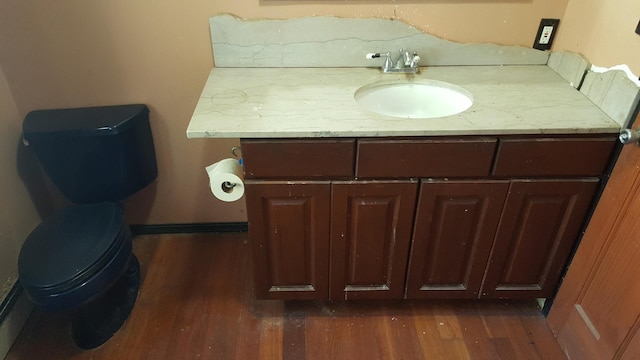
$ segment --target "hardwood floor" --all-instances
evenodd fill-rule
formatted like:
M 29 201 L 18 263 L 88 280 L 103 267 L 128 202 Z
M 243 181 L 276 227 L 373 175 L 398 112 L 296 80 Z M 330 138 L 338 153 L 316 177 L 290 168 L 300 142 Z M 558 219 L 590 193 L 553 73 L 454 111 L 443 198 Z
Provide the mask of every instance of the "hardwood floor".
M 76 348 L 67 334 L 65 318 L 59 314 L 47 314 L 35 311 L 5 359 L 322 359 L 565 359 L 540 313 L 535 301 L 436 301 L 350 302 L 346 303 L 258 301 L 253 297 L 249 246 L 246 232 L 222 234 L 176 235 L 150 235 L 137 237 L 134 241 L 134 250 L 142 265 L 143 284 L 135 308 L 126 323 L 112 339 L 97 349 L 85 351 Z

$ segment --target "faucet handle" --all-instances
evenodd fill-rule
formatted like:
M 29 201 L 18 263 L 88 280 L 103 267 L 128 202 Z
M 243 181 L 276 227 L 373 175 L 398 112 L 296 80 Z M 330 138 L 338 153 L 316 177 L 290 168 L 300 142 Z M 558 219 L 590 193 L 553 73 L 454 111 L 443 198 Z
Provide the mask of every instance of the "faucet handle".
M 390 52 L 385 53 L 387 54 L 383 53 L 368 53 L 366 54 L 366 58 L 369 59 L 379 58 L 383 56 L 390 57 Z
M 421 60 L 419 54 L 418 56 L 417 52 L 414 52 L 409 66 L 412 68 L 413 68 L 417 67 L 420 60 Z
M 365 58 L 370 59 L 379 58 L 383 56 L 386 57 L 385 62 L 383 66 L 383 70 L 391 68 L 393 65 L 391 58 L 391 52 L 387 51 L 389 52 L 383 53 L 367 53 Z

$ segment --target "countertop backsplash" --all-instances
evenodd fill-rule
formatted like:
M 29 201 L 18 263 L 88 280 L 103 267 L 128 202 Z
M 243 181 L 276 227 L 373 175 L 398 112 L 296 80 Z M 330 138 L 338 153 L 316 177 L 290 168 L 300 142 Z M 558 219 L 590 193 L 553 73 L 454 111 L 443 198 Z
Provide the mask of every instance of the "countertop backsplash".
M 369 60 L 365 58 L 366 53 L 390 51 L 396 57 L 400 48 L 417 52 L 421 58 L 420 66 L 489 65 L 546 65 L 550 53 L 525 47 L 490 44 L 464 44 L 448 41 L 423 32 L 399 20 L 371 18 L 306 17 L 283 20 L 244 20 L 228 15 L 210 17 L 211 36 L 216 67 L 369 67 L 383 64 L 383 59 Z
M 276 20 L 260 19 L 244 20 L 225 14 L 209 18 L 215 67 L 211 74 L 188 130 L 189 137 L 230 137 L 247 135 L 280 136 L 344 136 L 353 131 L 370 136 L 383 136 L 392 134 L 371 126 L 384 117 L 364 112 L 347 98 L 357 88 L 356 84 L 343 83 L 350 74 L 362 81 L 390 77 L 373 74 L 384 63 L 384 58 L 366 59 L 366 53 L 390 51 L 395 59 L 400 48 L 419 54 L 423 74 L 419 78 L 448 75 L 443 78 L 475 91 L 476 103 L 468 112 L 439 121 L 431 120 L 429 125 L 414 125 L 410 119 L 393 123 L 394 135 L 439 135 L 474 132 L 483 133 L 556 133 L 564 131 L 583 133 L 598 131 L 611 132 L 629 126 L 640 98 L 640 88 L 621 71 L 593 72 L 589 60 L 578 54 L 564 51 L 552 52 L 523 47 L 492 44 L 465 44 L 448 41 L 426 33 L 398 20 L 375 18 L 340 18 L 323 16 Z M 295 94 L 307 94 L 314 99 L 301 99 L 280 105 L 282 92 L 274 98 L 268 97 L 278 86 L 298 88 Z M 333 84 L 321 74 L 317 80 L 305 72 L 278 72 L 276 68 L 334 68 Z M 305 81 L 329 99 L 340 96 L 332 112 L 315 114 L 322 108 L 318 94 L 301 87 Z M 497 97 L 506 96 L 501 87 L 520 93 L 521 103 L 513 103 Z M 319 117 L 323 120 L 313 124 L 322 128 L 307 129 L 309 123 L 301 124 L 303 114 L 310 118 Z M 507 76 L 491 66 L 515 66 L 514 72 Z M 225 69 L 254 68 L 250 73 L 225 73 Z M 495 112 L 478 126 L 478 116 L 489 110 Z M 533 70 L 539 66 L 556 73 L 557 81 L 544 72 Z M 289 117 L 295 117 L 295 127 L 290 124 L 279 130 Z M 589 108 L 592 103 L 605 114 L 604 118 Z M 528 82 L 524 77 L 513 84 L 515 74 L 531 76 Z M 306 105 L 312 102 L 316 103 L 312 117 Z M 484 70 L 473 71 L 469 66 L 485 66 Z M 344 126 L 342 117 L 349 118 L 349 127 Z M 494 73 L 493 80 L 486 78 L 486 73 Z M 338 68 L 360 68 L 348 72 Z M 538 100 L 529 99 L 534 95 L 543 97 Z M 322 121 L 328 121 L 337 123 L 329 126 Z M 235 104 L 226 110 L 229 100 Z M 232 96 L 237 92 L 244 94 L 238 97 Z M 491 91 L 491 95 L 477 92 Z M 568 88 L 563 90 L 563 80 Z M 255 76 L 252 82 L 247 76 Z
M 600 71 L 593 71 L 590 61 L 579 54 L 565 51 L 551 52 L 547 65 L 578 90 L 623 128 L 626 128 L 633 119 L 634 112 L 640 98 L 640 88 L 636 82 L 630 80 L 629 75 L 623 71 L 618 70 Z

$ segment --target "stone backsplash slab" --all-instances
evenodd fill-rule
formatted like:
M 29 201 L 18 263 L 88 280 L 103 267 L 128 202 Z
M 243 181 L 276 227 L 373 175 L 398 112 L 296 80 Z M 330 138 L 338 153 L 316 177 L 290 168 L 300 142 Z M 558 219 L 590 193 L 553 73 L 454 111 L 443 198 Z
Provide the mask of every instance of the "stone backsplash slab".
M 640 99 L 640 87 L 630 80 L 625 71 L 615 70 L 611 70 L 601 73 L 588 70 L 580 90 L 583 94 L 623 128 L 626 128 L 632 120 L 637 105 Z
M 585 58 L 579 54 L 566 51 L 557 51 L 550 54 L 549 60 L 547 65 L 556 72 L 564 79 L 570 83 L 575 88 L 579 89 L 586 73 L 591 66 L 591 63 Z
M 493 44 L 463 44 L 445 40 L 423 32 L 398 20 L 367 18 L 306 17 L 283 20 L 244 20 L 228 15 L 219 15 L 210 18 L 210 30 L 216 67 L 373 67 L 382 65 L 383 59 L 366 60 L 366 53 L 391 51 L 392 56 L 396 57 L 400 48 L 417 52 L 421 58 L 420 66 L 485 65 L 546 65 L 550 53 L 518 46 L 505 46 Z

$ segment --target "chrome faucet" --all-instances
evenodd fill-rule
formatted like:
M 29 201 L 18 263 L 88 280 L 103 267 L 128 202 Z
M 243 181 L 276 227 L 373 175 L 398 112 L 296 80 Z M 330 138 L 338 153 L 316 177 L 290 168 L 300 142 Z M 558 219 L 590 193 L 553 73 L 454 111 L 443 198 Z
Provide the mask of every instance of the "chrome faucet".
M 394 62 L 391 58 L 391 52 L 383 53 L 368 53 L 366 56 L 367 59 L 371 59 L 383 57 L 386 57 L 385 61 L 381 68 L 383 73 L 419 73 L 419 64 L 420 58 L 416 52 L 410 52 L 400 48 L 398 59 Z

